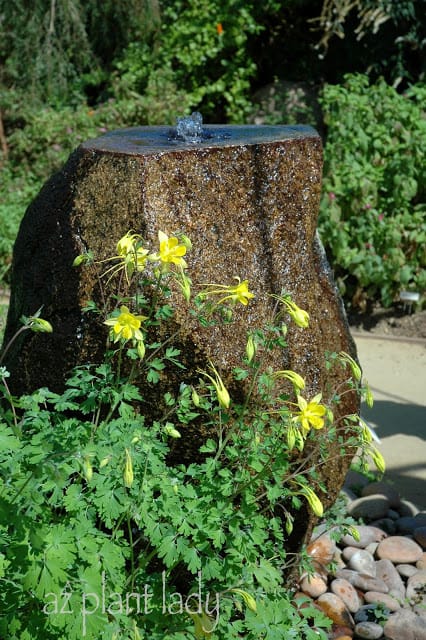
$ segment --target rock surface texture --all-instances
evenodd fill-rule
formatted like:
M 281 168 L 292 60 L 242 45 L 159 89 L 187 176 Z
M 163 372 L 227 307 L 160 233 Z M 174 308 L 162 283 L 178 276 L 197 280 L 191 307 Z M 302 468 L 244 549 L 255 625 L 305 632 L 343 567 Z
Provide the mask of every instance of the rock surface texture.
M 98 282 L 90 270 L 72 270 L 73 258 L 89 248 L 100 261 L 114 255 L 117 240 L 130 230 L 141 234 L 150 247 L 156 246 L 158 231 L 184 233 L 193 241 L 193 250 L 188 255 L 189 273 L 194 283 L 220 282 L 233 284 L 235 275 L 248 280 L 256 298 L 248 309 L 237 310 L 234 323 L 221 327 L 197 328 L 177 302 L 177 322 L 180 326 L 180 346 L 188 358 L 189 371 L 211 359 L 224 375 L 241 362 L 248 330 L 262 325 L 270 317 L 274 302 L 266 293 L 290 292 L 298 305 L 310 313 L 310 327 L 304 330 L 291 325 L 288 336 L 289 348 L 270 364 L 280 369 L 291 368 L 305 376 L 307 383 L 306 397 L 339 383 L 346 374 L 343 370 L 327 371 L 324 365 L 324 352 L 344 350 L 355 356 L 355 348 L 316 231 L 321 184 L 322 152 L 320 136 L 310 127 L 207 127 L 204 142 L 194 145 L 173 140 L 167 127 L 139 128 L 115 131 L 81 145 L 71 156 L 64 168 L 50 179 L 29 208 L 22 223 L 14 251 L 11 300 L 5 340 L 17 330 L 21 315 L 32 315 L 43 305 L 42 316 L 53 324 L 53 335 L 27 334 L 8 352 L 5 364 L 11 372 L 11 387 L 16 394 L 43 385 L 60 390 L 68 372 L 77 364 L 101 361 L 108 329 L 81 311 L 87 300 L 99 298 Z M 343 483 L 349 461 L 335 450 L 324 467 L 325 506 L 334 501 Z M 358 410 L 357 398 L 347 393 L 340 407 L 340 416 Z M 189 451 L 191 442 L 181 443 Z

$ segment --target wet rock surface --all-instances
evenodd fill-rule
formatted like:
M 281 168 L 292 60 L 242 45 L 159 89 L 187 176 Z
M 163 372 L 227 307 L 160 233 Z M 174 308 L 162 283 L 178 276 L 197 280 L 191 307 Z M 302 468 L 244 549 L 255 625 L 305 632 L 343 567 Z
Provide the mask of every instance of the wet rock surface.
M 321 578 L 323 591 L 320 597 L 313 596 L 300 585 L 302 591 L 321 607 L 334 622 L 329 636 L 330 640 L 362 639 L 369 640 L 426 640 L 426 542 L 423 537 L 424 524 L 426 512 L 419 512 L 415 505 L 402 500 L 395 488 L 384 483 L 372 483 L 373 487 L 358 485 L 358 490 L 364 496 L 356 499 L 358 504 L 363 497 L 377 500 L 378 505 L 382 506 L 384 497 L 390 505 L 384 519 L 395 523 L 396 536 L 381 528 L 380 521 L 371 519 L 378 511 L 373 509 L 355 527 L 358 535 L 345 534 L 336 544 L 333 540 L 333 531 L 321 533 L 317 539 L 314 535 L 307 551 L 322 549 L 325 553 L 315 555 L 316 566 L 323 560 Z M 335 547 L 333 563 L 327 567 L 327 559 Z M 355 481 L 351 471 L 346 479 L 350 485 Z M 346 510 L 353 514 L 349 503 Z
M 188 313 L 186 303 L 172 294 L 177 336 L 174 346 L 180 350 L 188 376 L 170 374 L 156 391 L 145 379 L 135 380 L 147 401 L 144 407 L 147 420 L 158 418 L 165 391 L 175 394 L 181 383 L 193 384 L 190 376 L 213 360 L 226 384 L 245 353 L 247 332 L 263 327 L 269 320 L 275 303 L 267 293 L 280 294 L 286 290 L 310 316 L 309 328 L 289 327 L 287 349 L 270 357 L 268 364 L 276 370 L 290 368 L 305 375 L 307 398 L 325 389 L 337 389 L 348 376 L 344 369 L 326 367 L 325 353 L 344 351 L 357 356 L 340 299 L 316 231 L 321 190 L 322 148 L 320 136 L 309 126 L 209 127 L 200 145 L 171 139 L 169 127 L 146 127 L 114 131 L 79 146 L 64 167 L 48 181 L 28 209 L 21 224 L 14 250 L 9 311 L 5 335 L 5 345 L 20 326 L 20 317 L 33 315 L 40 307 L 55 331 L 49 336 L 27 332 L 13 344 L 4 362 L 10 373 L 10 389 L 16 396 L 46 385 L 53 391 L 62 391 L 67 374 L 77 365 L 102 362 L 108 329 L 82 310 L 89 300 L 103 306 L 97 273 L 89 269 L 72 269 L 73 259 L 90 249 L 100 262 L 116 254 L 116 242 L 130 230 L 141 235 L 149 248 L 157 246 L 159 229 L 169 235 L 179 231 L 190 237 L 194 246 L 187 258 L 193 283 L 233 283 L 235 275 L 248 280 L 255 297 L 247 313 L 236 309 L 232 324 L 203 327 Z M 342 457 L 340 444 L 330 442 L 327 465 L 318 465 L 325 492 L 320 497 L 326 508 L 338 496 L 354 450 Z M 193 462 L 208 434 L 189 425 L 173 452 L 179 462 Z M 297 513 L 291 545 L 297 549 L 312 530 L 314 518 L 306 508 Z M 355 393 L 344 393 L 334 419 L 357 412 L 359 403 Z M 236 382 L 235 394 L 243 392 Z

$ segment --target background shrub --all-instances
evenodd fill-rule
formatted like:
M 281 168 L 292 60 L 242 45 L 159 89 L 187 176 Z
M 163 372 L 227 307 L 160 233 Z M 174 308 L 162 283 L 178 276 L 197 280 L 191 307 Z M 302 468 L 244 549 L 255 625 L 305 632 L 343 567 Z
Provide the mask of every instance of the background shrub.
M 320 231 L 343 294 L 355 305 L 365 310 L 368 301 L 379 299 L 385 307 L 391 305 L 402 289 L 423 290 L 426 286 L 426 224 L 425 220 L 426 204 L 425 178 L 426 118 L 424 110 L 426 88 L 423 84 L 414 86 L 401 95 L 382 80 L 370 86 L 367 76 L 348 75 L 343 85 L 324 87 L 321 100 L 327 132 L 327 143 L 325 147 L 324 190 L 321 206 Z

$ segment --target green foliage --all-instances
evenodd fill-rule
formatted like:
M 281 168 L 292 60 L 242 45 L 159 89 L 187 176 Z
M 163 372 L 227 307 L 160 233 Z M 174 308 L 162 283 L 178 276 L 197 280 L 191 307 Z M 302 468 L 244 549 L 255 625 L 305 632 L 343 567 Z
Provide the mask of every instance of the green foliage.
M 265 365 L 268 353 L 286 346 L 284 320 L 290 301 L 292 311 L 300 310 L 288 296 L 275 298 L 285 304 L 269 325 L 251 335 L 250 347 L 230 383 L 240 401 L 231 400 L 214 365 L 208 371 L 186 369 L 185 354 L 177 347 L 179 336 L 166 328 L 173 320 L 172 288 L 190 282 L 185 270 L 185 247 L 178 238 L 161 235 L 159 253 L 149 254 L 136 234 L 126 234 L 117 245 L 117 255 L 99 276 L 101 282 L 115 285 L 104 289 L 105 308 L 95 314 L 111 330 L 104 364 L 78 366 L 69 377 L 61 394 L 43 388 L 19 398 L 10 397 L 7 371 L 0 367 L 2 402 L 0 413 L 0 636 L 15 640 L 102 638 L 111 640 L 215 638 L 278 639 L 284 637 L 311 640 L 326 637 L 325 630 L 331 624 L 317 609 L 292 600 L 283 576 L 289 561 L 284 548 L 294 515 L 305 499 L 316 510 L 319 502 L 314 490 L 320 484 L 312 463 L 313 450 L 322 451 L 326 462 L 328 442 L 348 428 L 342 422 L 336 426 L 317 395 L 307 406 L 300 399 L 302 378 L 290 371 L 273 372 Z M 231 321 L 237 303 L 247 304 L 251 295 L 245 280 L 237 285 L 202 289 L 191 315 L 209 323 Z M 180 439 L 191 426 L 207 435 L 195 460 L 186 464 L 169 462 Z M 147 397 L 155 394 L 161 381 L 150 372 L 166 370 L 178 374 L 176 385 L 165 392 L 156 418 Z M 358 388 L 359 368 L 347 355 L 335 353 L 330 360 L 353 371 L 348 377 L 347 390 Z M 51 331 L 51 326 L 37 315 L 24 319 L 21 331 Z M 348 416 L 355 439 L 347 444 L 369 447 L 364 431 L 355 426 L 356 416 Z M 91 253 L 76 258 L 77 268 L 98 269 Z M 132 279 L 146 295 L 130 296 Z M 163 342 L 153 341 L 153 332 L 162 329 L 167 337 Z M 120 304 L 122 298 L 133 310 L 124 305 L 110 313 L 110 303 Z M 135 381 L 145 380 L 143 396 Z M 306 440 L 310 454 L 303 454 Z
M 324 193 L 321 204 L 320 232 L 342 292 L 355 305 L 364 308 L 368 301 L 379 299 L 384 306 L 389 306 L 398 296 L 400 290 L 414 290 L 422 292 L 426 287 L 426 220 L 426 164 L 425 159 L 426 137 L 426 120 L 423 108 L 426 95 L 426 88 L 423 84 L 415 85 L 401 96 L 382 80 L 371 86 L 365 76 L 347 76 L 344 86 L 328 86 L 324 88 L 321 101 L 328 130 L 325 150 Z
M 151 41 L 134 42 L 128 48 L 123 58 L 117 65 L 120 76 L 120 83 L 126 88 L 143 94 L 152 81 L 163 86 L 169 97 L 174 95 L 170 92 L 171 84 L 186 94 L 186 100 L 180 109 L 199 108 L 207 119 L 213 117 L 223 117 L 230 122 L 243 122 L 250 109 L 249 95 L 250 83 L 256 72 L 256 65 L 249 51 L 250 39 L 260 32 L 262 28 L 257 15 L 271 11 L 276 3 L 267 3 L 259 12 L 254 2 L 242 2 L 238 0 L 228 0 L 220 3 L 207 0 L 176 0 L 163 6 L 161 28 Z M 162 85 L 166 78 L 170 85 Z

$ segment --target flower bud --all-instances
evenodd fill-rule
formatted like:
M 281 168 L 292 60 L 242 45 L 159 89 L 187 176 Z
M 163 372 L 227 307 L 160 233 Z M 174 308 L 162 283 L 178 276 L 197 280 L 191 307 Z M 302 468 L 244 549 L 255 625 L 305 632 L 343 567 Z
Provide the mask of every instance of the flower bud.
M 361 370 L 358 364 L 350 355 L 343 351 L 341 351 L 338 355 L 341 361 L 348 364 L 350 366 L 354 379 L 358 382 L 361 380 L 362 374 Z
M 257 611 L 257 607 L 256 602 L 254 598 L 251 594 L 244 590 L 237 588 L 231 588 L 230 591 L 239 595 L 240 595 L 247 607 L 247 608 L 256 613 Z
M 167 422 L 164 428 L 164 432 L 169 436 L 176 439 L 181 437 L 181 435 L 179 431 L 175 428 L 173 424 Z
M 100 469 L 107 465 L 109 462 L 111 458 L 111 455 L 108 455 L 101 460 L 99 464 L 99 469 Z
M 84 263 L 86 260 L 86 256 L 83 254 L 79 255 L 73 260 L 72 267 L 77 267 Z
M 93 469 L 92 465 L 88 456 L 85 456 L 84 460 L 83 461 L 83 475 L 87 482 L 90 482 L 93 476 Z
M 371 447 L 370 450 L 370 454 L 375 465 L 378 470 L 382 473 L 384 473 L 386 468 L 386 464 L 383 456 L 375 447 Z
M 373 395 L 370 387 L 367 381 L 365 381 L 365 400 L 368 407 L 371 408 L 373 407 L 374 401 Z
M 253 359 L 256 353 L 256 345 L 252 335 L 249 335 L 246 345 L 246 354 L 248 362 L 250 363 Z
M 192 386 L 192 391 L 191 395 L 192 401 L 195 407 L 200 407 L 200 398 L 196 390 Z
M 31 330 L 35 332 L 39 332 L 52 333 L 53 331 L 52 325 L 48 321 L 38 317 L 30 317 L 28 320 L 28 325 Z
M 180 234 L 179 238 L 181 243 L 189 250 L 193 249 L 192 248 L 192 243 L 190 239 L 187 235 L 183 234 Z
M 145 345 L 143 340 L 139 340 L 137 343 L 137 352 L 140 359 L 141 360 L 144 358 L 146 350 Z
M 132 462 L 131 455 L 128 449 L 126 447 L 125 452 L 125 466 L 123 476 L 124 486 L 128 488 L 132 486 L 134 480 L 133 467 Z

